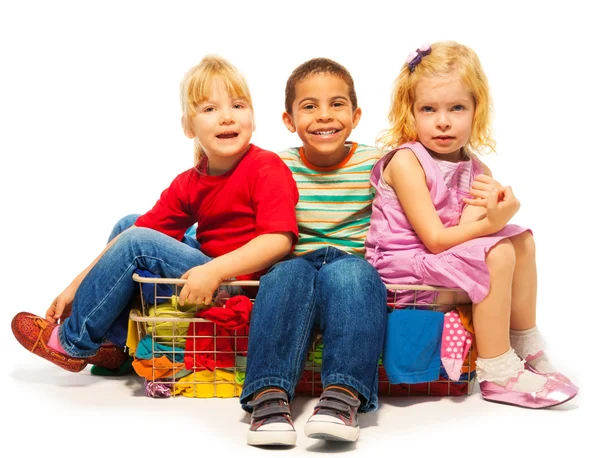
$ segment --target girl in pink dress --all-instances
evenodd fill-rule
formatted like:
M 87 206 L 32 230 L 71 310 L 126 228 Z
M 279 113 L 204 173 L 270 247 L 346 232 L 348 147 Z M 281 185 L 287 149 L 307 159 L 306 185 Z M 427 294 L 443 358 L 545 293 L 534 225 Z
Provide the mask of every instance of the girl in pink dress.
M 425 45 L 409 56 L 396 81 L 389 118 L 392 127 L 382 135 L 382 143 L 393 150 L 378 162 L 372 172 L 371 182 L 377 191 L 373 206 L 370 230 L 366 242 L 366 258 L 378 271 L 386 284 L 412 284 L 464 289 L 473 305 L 473 318 L 478 351 L 477 376 L 484 399 L 533 408 L 548 407 L 565 402 L 577 395 L 578 389 L 566 377 L 555 370 L 542 348 L 542 340 L 536 327 L 536 294 L 537 282 L 534 240 L 530 230 L 508 223 L 521 206 L 509 186 L 503 186 L 493 178 L 489 170 L 475 154 L 493 150 L 495 145 L 490 133 L 491 101 L 487 79 L 476 54 L 469 48 L 454 42 L 440 42 L 431 46 Z M 451 343 L 442 341 L 442 350 Z

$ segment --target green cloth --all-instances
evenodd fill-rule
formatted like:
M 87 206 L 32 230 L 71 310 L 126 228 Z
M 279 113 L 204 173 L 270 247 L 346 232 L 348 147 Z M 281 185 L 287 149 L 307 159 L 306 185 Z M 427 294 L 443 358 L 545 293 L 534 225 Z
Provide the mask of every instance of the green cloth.
M 130 356 L 120 367 L 114 370 L 109 369 L 99 366 L 93 365 L 90 371 L 92 375 L 101 376 L 121 376 L 129 374 L 134 372 L 132 365 L 133 357 Z
M 314 362 L 314 364 L 318 365 L 322 365 L 323 353 L 323 344 L 317 344 L 315 348 L 314 352 L 309 352 L 308 360 Z

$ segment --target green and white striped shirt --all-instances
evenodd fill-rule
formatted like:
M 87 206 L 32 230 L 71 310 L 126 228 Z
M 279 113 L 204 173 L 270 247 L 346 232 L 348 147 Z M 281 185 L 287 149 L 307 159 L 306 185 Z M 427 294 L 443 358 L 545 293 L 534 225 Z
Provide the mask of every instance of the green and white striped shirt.
M 283 151 L 278 154 L 291 170 L 298 187 L 300 197 L 296 209 L 300 237 L 295 249 L 295 254 L 302 254 L 328 245 L 364 258 L 364 245 L 369 225 L 371 213 L 371 206 L 375 191 L 370 184 L 371 169 L 386 152 L 370 146 L 354 143 L 348 143 L 349 153 L 341 163 L 331 167 L 318 167 L 309 163 L 305 156 L 302 148 L 291 148 Z

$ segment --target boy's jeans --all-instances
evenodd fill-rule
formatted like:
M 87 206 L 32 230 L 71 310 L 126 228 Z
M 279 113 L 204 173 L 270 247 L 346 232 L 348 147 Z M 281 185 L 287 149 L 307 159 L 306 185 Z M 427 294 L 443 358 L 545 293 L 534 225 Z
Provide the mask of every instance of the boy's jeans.
M 133 272 L 137 269 L 147 270 L 162 277 L 178 278 L 191 268 L 206 263 L 212 259 L 201 252 L 196 242 L 187 237 L 183 243 L 157 231 L 145 228 L 133 228 L 121 236 L 89 272 L 77 290 L 73 303 L 71 316 L 65 319 L 59 330 L 60 343 L 66 352 L 73 357 L 88 357 L 94 355 L 105 339 L 110 327 L 124 313 L 138 286 L 132 279 Z M 110 240 L 133 224 L 138 216 L 131 215 L 122 219 L 113 230 Z
M 324 387 L 334 384 L 343 384 L 355 388 L 364 398 L 360 410 L 364 412 L 377 409 L 378 361 L 382 351 L 386 321 L 386 290 L 376 270 L 363 259 L 343 252 L 333 247 L 326 247 L 282 262 L 275 265 L 263 276 L 252 314 L 249 337 L 248 364 L 244 386 L 240 401 L 245 410 L 251 410 L 246 404 L 255 392 L 267 386 L 276 386 L 286 390 L 291 401 L 302 371 L 315 326 L 321 330 L 323 337 L 322 383 Z

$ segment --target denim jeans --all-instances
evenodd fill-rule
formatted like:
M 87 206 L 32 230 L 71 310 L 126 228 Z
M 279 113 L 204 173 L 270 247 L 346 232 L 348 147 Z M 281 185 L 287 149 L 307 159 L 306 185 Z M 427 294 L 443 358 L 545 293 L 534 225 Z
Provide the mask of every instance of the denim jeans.
M 283 261 L 275 265 L 263 276 L 253 309 L 249 334 L 248 363 L 244 387 L 240 400 L 244 409 L 250 411 L 247 403 L 255 392 L 267 386 L 276 386 L 286 390 L 291 401 L 302 371 L 308 348 L 317 327 L 321 330 L 323 338 L 322 383 L 324 387 L 335 384 L 349 385 L 360 393 L 362 400 L 360 411 L 365 412 L 375 410 L 378 404 L 378 361 L 382 351 L 386 322 L 386 290 L 376 270 L 363 259 L 346 253 L 333 247 L 327 247 Z
M 145 228 L 132 228 L 121 236 L 104 254 L 86 276 L 77 290 L 73 303 L 71 316 L 65 319 L 59 330 L 59 339 L 64 350 L 73 357 L 91 357 L 106 339 L 110 328 L 127 311 L 129 303 L 137 290 L 137 285 L 132 279 L 133 272 L 137 269 L 146 270 L 162 277 L 178 278 L 191 268 L 212 260 L 198 249 L 198 243 L 188 236 L 183 243 L 157 231 Z M 129 215 L 118 222 L 110 236 L 110 240 L 131 226 L 137 220 L 137 215 Z
M 120 219 L 116 224 L 112 230 L 107 242 L 108 243 L 118 235 L 123 232 L 127 229 L 134 225 L 140 214 L 130 214 Z M 196 234 L 197 224 L 194 225 L 187 229 L 187 230 L 182 241 L 185 244 L 193 248 L 200 249 L 200 245 L 196 238 Z
M 105 341 L 120 347 L 125 347 L 127 337 L 130 308 L 126 306 L 119 316 L 109 328 L 105 337 Z M 120 219 L 112 230 L 107 243 L 111 241 L 118 235 L 133 226 L 140 214 L 130 214 Z M 182 242 L 194 248 L 199 249 L 200 245 L 196 238 L 196 231 L 197 225 L 192 225 L 186 232 Z

